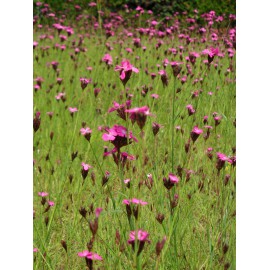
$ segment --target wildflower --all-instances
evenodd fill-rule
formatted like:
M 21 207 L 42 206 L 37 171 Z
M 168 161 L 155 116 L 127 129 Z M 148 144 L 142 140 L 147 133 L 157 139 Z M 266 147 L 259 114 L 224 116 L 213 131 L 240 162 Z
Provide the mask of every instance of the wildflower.
M 85 257 L 86 261 L 86 264 L 89 269 L 93 269 L 93 261 L 96 260 L 103 260 L 103 258 L 99 255 L 96 253 L 90 252 L 87 250 L 82 251 L 84 252 L 79 252 L 78 255 L 80 257 Z
M 135 241 L 138 241 L 139 243 L 139 247 L 137 253 L 137 257 L 140 254 L 144 247 L 145 242 L 150 242 L 149 238 L 148 240 L 149 234 L 149 233 L 140 229 L 141 230 L 135 231 L 131 231 L 129 235 L 128 245 L 129 244 L 131 244 L 134 251 L 135 247 Z
M 49 195 L 49 193 L 45 192 L 38 192 L 38 195 L 42 197 L 45 197 Z
M 54 112 L 49 112 L 45 113 L 51 118 L 49 119 L 52 119 L 53 113 Z
M 194 142 L 198 139 L 199 135 L 204 131 L 200 129 L 196 126 L 195 126 L 192 131 L 191 130 L 190 136 L 193 142 Z
M 189 116 L 193 115 L 196 111 L 195 110 L 191 104 L 190 104 L 185 107 L 189 110 L 188 111 Z
M 218 56 L 219 52 L 219 49 L 217 48 L 210 47 L 212 48 L 203 50 L 203 52 L 201 53 L 209 55 L 208 56 L 208 64 L 209 64 L 213 61 L 214 57 L 214 56 Z
M 109 141 L 113 143 L 117 150 L 119 151 L 120 148 L 129 144 L 133 142 L 133 141 L 138 142 L 137 138 L 134 136 L 133 135 L 131 131 L 127 135 L 127 130 L 125 127 L 118 125 L 114 125 L 113 128 L 107 128 L 104 130 L 108 133 L 104 133 L 101 138 L 105 141 Z
M 171 173 L 169 173 L 169 175 L 168 179 L 164 177 L 163 180 L 164 185 L 168 190 L 172 188 L 173 186 L 179 182 L 179 180 L 177 176 Z
M 105 54 L 103 58 L 102 57 L 102 61 L 106 63 L 108 66 L 112 65 L 113 61 L 112 56 L 109 54 Z
M 129 204 L 132 203 L 138 205 L 145 205 L 149 203 L 147 202 L 145 202 L 136 198 L 134 198 L 130 200 L 126 199 L 123 200 L 123 203 L 127 205 L 131 205 Z
M 124 86 L 125 86 L 129 79 L 130 79 L 132 72 L 138 73 L 140 71 L 132 65 L 131 64 L 128 60 L 123 60 L 121 63 L 121 65 L 117 65 L 115 68 L 115 71 L 119 71 L 120 75 L 120 78 Z
M 151 97 L 155 99 L 158 99 L 159 97 L 159 95 L 157 94 L 151 94 Z
M 70 107 L 68 109 L 70 113 L 70 114 L 73 118 L 73 114 L 79 110 L 75 107 L 74 108 Z
M 90 82 L 91 83 L 92 80 L 91 79 L 81 78 L 80 77 L 81 87 L 83 91 L 87 86 Z
M 57 61 L 52 61 L 51 64 L 54 70 L 56 71 L 59 64 Z
M 88 127 L 84 128 L 82 128 L 80 129 L 81 135 L 82 135 L 88 140 L 86 141 L 90 141 L 92 130 Z
M 35 118 L 33 120 L 33 124 L 34 132 L 35 132 L 39 129 L 41 121 L 40 114 L 40 112 L 37 112 Z
M 228 157 L 224 154 L 219 152 L 217 154 L 217 159 L 216 168 L 218 169 L 218 173 L 224 166 L 226 161 L 228 161 Z
M 158 132 L 159 132 L 160 128 L 163 128 L 164 126 L 159 124 L 155 122 L 153 122 L 152 126 L 152 130 L 155 137 Z
M 142 130 L 146 122 L 147 116 L 152 116 L 152 114 L 150 112 L 148 107 L 146 106 L 145 106 L 138 108 L 138 107 L 131 109 L 125 110 L 125 112 L 130 114 L 130 118 L 133 124 L 136 122 L 140 128 Z
M 92 166 L 83 162 L 81 164 L 82 168 L 81 173 L 84 180 L 87 176 L 90 168 L 92 168 Z
M 159 256 L 163 248 L 166 241 L 166 236 L 161 240 L 163 241 L 158 241 L 156 245 L 156 255 Z
M 113 101 L 114 106 L 108 110 L 109 113 L 115 111 L 115 110 L 117 111 L 117 115 L 124 120 L 126 120 L 126 118 L 127 112 L 126 114 L 125 110 L 130 108 L 131 102 L 131 100 L 127 100 L 126 103 L 122 104 L 121 105 L 114 101 L 114 103 Z
M 161 75 L 161 79 L 164 87 L 167 86 L 168 86 L 168 78 L 167 74 L 165 70 L 161 70 L 157 73 Z
M 182 67 L 181 69 L 180 63 L 174 62 L 172 62 L 170 63 L 173 70 L 173 73 L 174 77 L 178 77 L 177 76 L 181 71 Z

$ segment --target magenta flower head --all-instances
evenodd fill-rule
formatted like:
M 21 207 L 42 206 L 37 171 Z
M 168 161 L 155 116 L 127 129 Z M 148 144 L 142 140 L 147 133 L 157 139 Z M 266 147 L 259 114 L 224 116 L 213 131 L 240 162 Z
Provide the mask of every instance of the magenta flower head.
M 160 75 L 161 75 L 161 79 L 164 87 L 167 86 L 168 86 L 168 78 L 167 74 L 165 70 L 161 70 L 157 73 Z
M 121 118 L 126 121 L 126 115 L 128 114 L 126 114 L 125 110 L 130 108 L 131 104 L 131 100 L 127 100 L 126 103 L 122 104 L 121 105 L 114 101 L 113 104 L 114 106 L 109 109 L 108 111 L 109 113 L 115 111 L 115 110 L 117 111 L 117 115 Z
M 105 54 L 103 58 L 102 57 L 102 61 L 106 63 L 108 66 L 112 65 L 113 61 L 112 56 L 109 54 Z
M 84 257 L 86 261 L 86 266 L 87 264 L 88 269 L 93 269 L 93 261 L 96 260 L 103 260 L 103 258 L 99 255 L 95 253 L 91 252 L 87 251 L 89 250 L 84 250 L 83 252 L 79 252 L 78 255 L 80 257 Z
M 146 106 L 145 106 L 138 108 L 138 107 L 126 110 L 125 111 L 125 112 L 130 114 L 130 118 L 133 124 L 134 124 L 136 121 L 141 130 L 142 130 L 146 122 L 147 116 L 152 116 L 152 114 L 150 112 L 148 107 Z
M 81 87 L 83 91 L 87 86 L 90 82 L 91 83 L 92 80 L 91 79 L 81 78 L 80 77 Z
M 95 212 L 96 218 L 98 218 L 100 214 L 103 210 L 102 208 L 96 208 Z
M 201 133 L 203 133 L 203 130 L 199 129 L 196 125 L 191 132 L 190 135 L 190 136 L 193 142 L 195 142 L 198 138 Z
M 142 252 L 145 242 L 150 242 L 149 238 L 148 240 L 149 234 L 149 233 L 140 229 L 141 230 L 136 231 L 132 231 L 130 232 L 129 237 L 128 244 L 131 244 L 134 251 L 135 247 L 135 241 L 139 242 L 139 247 L 137 253 L 137 257 Z
M 164 126 L 159 124 L 155 122 L 153 122 L 152 125 L 152 129 L 154 136 L 156 136 L 160 129 L 161 128 L 165 127 Z
M 133 141 L 138 142 L 137 138 L 134 136 L 133 135 L 131 131 L 127 135 L 127 129 L 124 127 L 120 125 L 114 125 L 113 128 L 107 128 L 104 130 L 108 133 L 104 133 L 101 138 L 105 141 L 109 141 L 114 144 L 114 145 L 119 153 L 120 148 L 129 144 L 133 142 Z
M 92 130 L 88 127 L 84 128 L 81 128 L 80 131 L 81 135 L 82 135 L 87 139 L 85 140 L 90 141 Z
M 38 195 L 42 197 L 45 197 L 49 195 L 49 193 L 45 192 L 38 192 Z
M 229 159 L 225 154 L 218 152 L 217 155 L 217 160 L 216 167 L 218 171 L 219 172 L 224 166 L 226 161 L 230 160 Z
M 217 56 L 219 52 L 219 50 L 220 49 L 211 47 L 208 53 L 208 61 L 209 65 L 213 60 L 215 55 L 216 56 Z
M 163 179 L 163 183 L 165 187 L 169 190 L 170 189 L 176 184 L 180 181 L 179 180 L 177 176 L 171 173 L 169 173 L 169 175 L 168 179 L 164 177 Z
M 85 180 L 85 179 L 87 176 L 90 168 L 92 168 L 92 166 L 83 162 L 81 163 L 82 169 L 81 170 L 81 174 L 84 180 Z
M 189 116 L 193 115 L 196 111 L 195 110 L 191 104 L 187 105 L 186 107 L 188 111 Z
M 73 118 L 73 114 L 79 110 L 75 107 L 73 108 L 74 107 L 69 107 L 68 109 L 70 113 L 70 114 Z
M 170 63 L 173 70 L 173 73 L 174 77 L 177 77 L 179 73 L 180 73 L 182 68 L 181 69 L 180 63 L 176 62 L 172 62 Z
M 59 64 L 57 61 L 52 61 L 51 64 L 54 70 L 56 71 Z
M 121 65 L 117 65 L 115 68 L 115 71 L 119 71 L 120 75 L 120 78 L 124 86 L 125 86 L 129 79 L 130 79 L 132 72 L 138 73 L 139 71 L 138 69 L 131 65 L 131 63 L 127 60 L 123 60 L 121 63 Z

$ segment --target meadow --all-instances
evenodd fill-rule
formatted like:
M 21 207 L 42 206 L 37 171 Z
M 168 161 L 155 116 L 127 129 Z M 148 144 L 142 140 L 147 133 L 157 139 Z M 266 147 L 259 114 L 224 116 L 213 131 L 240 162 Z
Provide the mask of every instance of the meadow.
M 196 9 L 192 14 L 178 13 L 163 18 L 154 16 L 151 12 L 138 7 L 133 10 L 126 7 L 122 13 L 95 12 L 100 9 L 93 2 L 87 11 L 77 8 L 76 20 L 72 21 L 67 14 L 56 16 L 47 4 L 39 3 L 40 15 L 34 17 L 33 40 L 33 119 L 33 179 L 34 269 L 224 269 L 236 269 L 236 113 L 235 60 L 236 46 L 235 15 L 217 14 L 213 11 L 201 14 Z

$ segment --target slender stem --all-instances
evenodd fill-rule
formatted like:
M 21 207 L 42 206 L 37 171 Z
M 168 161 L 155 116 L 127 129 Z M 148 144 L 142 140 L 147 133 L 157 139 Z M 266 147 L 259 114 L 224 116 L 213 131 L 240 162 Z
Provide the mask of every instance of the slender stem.
M 175 101 L 175 89 L 176 81 L 176 77 L 174 77 L 174 82 L 173 93 L 173 97 L 172 114 L 172 121 L 171 125 L 172 135 L 171 149 L 172 153 L 172 173 L 174 169 L 174 121 L 175 109 L 174 105 Z

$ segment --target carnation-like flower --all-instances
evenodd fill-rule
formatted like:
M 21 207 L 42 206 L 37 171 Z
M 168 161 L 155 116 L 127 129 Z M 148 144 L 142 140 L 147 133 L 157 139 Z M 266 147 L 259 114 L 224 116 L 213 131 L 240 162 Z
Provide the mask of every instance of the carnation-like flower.
M 193 142 L 195 142 L 201 133 L 203 133 L 203 130 L 199 129 L 196 125 L 191 132 L 190 136 Z
M 124 85 L 124 87 L 130 78 L 132 73 L 132 71 L 138 74 L 139 70 L 132 65 L 128 60 L 123 60 L 121 63 L 121 65 L 117 65 L 115 68 L 115 71 L 119 71 L 121 80 Z
M 133 124 L 136 122 L 140 128 L 142 130 L 146 122 L 147 116 L 152 116 L 151 112 L 150 114 L 150 109 L 146 106 L 145 106 L 138 108 L 138 107 L 126 110 L 125 111 L 125 112 L 130 114 L 130 118 Z
M 133 135 L 131 131 L 130 130 L 128 135 L 127 133 L 127 129 L 124 127 L 120 125 L 114 125 L 113 128 L 107 128 L 104 130 L 108 133 L 104 133 L 101 138 L 105 141 L 109 141 L 114 144 L 118 152 L 120 148 L 129 144 L 133 142 L 133 141 L 138 142 L 137 138 L 134 136 Z

